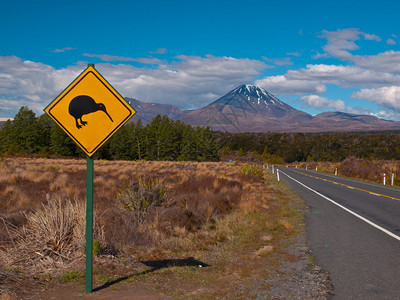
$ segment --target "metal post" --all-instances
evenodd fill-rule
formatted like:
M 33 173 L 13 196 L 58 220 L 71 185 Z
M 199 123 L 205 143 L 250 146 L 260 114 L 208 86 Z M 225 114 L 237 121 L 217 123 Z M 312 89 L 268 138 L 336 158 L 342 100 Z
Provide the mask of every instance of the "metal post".
M 92 269 L 93 263 L 92 265 L 93 251 L 93 158 L 87 156 L 87 171 L 86 194 L 87 197 L 86 202 L 86 264 L 85 285 L 85 289 L 86 293 L 92 293 Z

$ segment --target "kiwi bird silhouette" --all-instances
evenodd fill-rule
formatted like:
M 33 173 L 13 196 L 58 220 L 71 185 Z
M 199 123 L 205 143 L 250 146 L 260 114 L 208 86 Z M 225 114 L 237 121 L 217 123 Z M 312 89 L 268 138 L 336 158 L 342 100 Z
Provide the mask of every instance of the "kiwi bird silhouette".
M 103 111 L 110 119 L 113 122 L 112 118 L 108 113 L 104 104 L 102 103 L 96 103 L 92 97 L 85 95 L 81 95 L 72 99 L 69 105 L 69 114 L 75 118 L 76 123 L 76 127 L 79 129 L 86 125 L 88 123 L 82 120 L 82 116 L 98 111 Z M 81 123 L 79 125 L 78 119 Z

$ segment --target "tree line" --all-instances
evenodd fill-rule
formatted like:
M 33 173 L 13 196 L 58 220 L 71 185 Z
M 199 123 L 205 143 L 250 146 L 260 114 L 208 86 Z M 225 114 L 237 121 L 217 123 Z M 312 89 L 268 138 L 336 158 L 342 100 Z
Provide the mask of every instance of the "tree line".
M 399 132 L 355 133 L 269 133 L 223 133 L 218 134 L 219 143 L 223 153 L 227 153 L 234 150 L 242 154 L 248 152 L 255 152 L 261 155 L 264 160 L 268 160 L 275 163 L 284 163 L 311 161 L 326 161 L 339 162 L 344 160 L 348 157 L 353 156 L 364 159 L 377 160 L 400 160 L 400 136 Z
M 147 160 L 209 161 L 219 161 L 219 148 L 215 133 L 208 128 L 191 126 L 180 121 L 174 121 L 165 116 L 156 115 L 149 124 L 144 125 L 141 120 L 124 125 L 95 153 L 95 157 L 101 159 L 132 160 L 142 159 Z M 23 105 L 15 116 L 14 121 L 7 120 L 0 131 L 0 153 L 9 155 L 22 154 L 37 154 L 45 156 L 85 157 L 86 155 L 64 131 L 46 114 L 37 117 L 35 113 L 27 107 Z
M 165 116 L 158 115 L 149 123 L 144 125 L 141 120 L 124 125 L 95 153 L 95 158 L 115 160 L 160 160 L 183 161 L 218 161 L 220 153 L 224 154 L 235 151 L 240 155 L 250 152 L 258 153 L 263 160 L 275 163 L 285 163 L 309 161 L 327 161 L 340 162 L 348 157 L 353 156 L 363 159 L 378 160 L 400 160 L 400 132 L 350 133 L 231 133 L 212 132 L 209 128 L 191 126 L 180 121 L 174 121 Z M 7 120 L 0 131 L 0 153 L 9 155 L 20 154 L 38 154 L 44 156 L 84 157 L 86 155 L 64 131 L 46 114 L 36 117 L 35 113 L 24 105 L 18 112 L 12 122 Z

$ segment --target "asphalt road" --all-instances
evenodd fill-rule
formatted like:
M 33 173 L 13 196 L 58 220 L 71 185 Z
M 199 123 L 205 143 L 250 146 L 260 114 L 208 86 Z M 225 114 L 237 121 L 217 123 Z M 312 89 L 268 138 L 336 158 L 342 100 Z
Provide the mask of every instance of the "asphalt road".
M 379 185 L 341 178 L 337 176 L 299 169 L 280 168 L 280 178 L 294 191 L 304 198 L 310 210 L 306 215 L 306 230 L 308 247 L 312 250 L 316 263 L 329 272 L 334 287 L 332 299 L 400 299 L 400 189 L 386 187 Z

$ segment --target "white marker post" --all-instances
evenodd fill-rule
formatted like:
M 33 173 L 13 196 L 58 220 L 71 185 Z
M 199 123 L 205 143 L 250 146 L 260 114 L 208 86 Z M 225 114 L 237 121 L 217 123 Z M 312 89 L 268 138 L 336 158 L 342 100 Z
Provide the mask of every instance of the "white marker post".
M 272 165 L 272 174 L 276 173 L 275 172 L 274 169 L 274 165 Z
M 277 172 L 277 177 L 278 183 L 280 181 L 279 170 L 278 168 L 276 174 Z
M 337 167 L 335 170 L 335 176 L 337 176 Z
M 393 187 L 394 183 L 394 173 L 392 173 L 391 180 L 391 184 Z
M 384 173 L 383 181 L 383 185 L 386 185 L 386 173 Z

